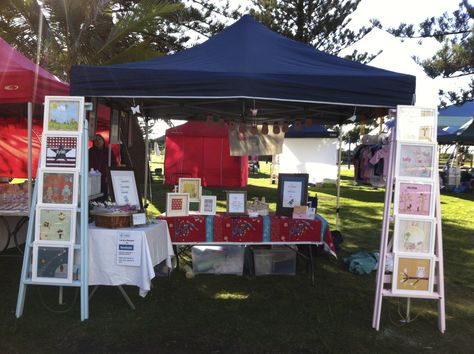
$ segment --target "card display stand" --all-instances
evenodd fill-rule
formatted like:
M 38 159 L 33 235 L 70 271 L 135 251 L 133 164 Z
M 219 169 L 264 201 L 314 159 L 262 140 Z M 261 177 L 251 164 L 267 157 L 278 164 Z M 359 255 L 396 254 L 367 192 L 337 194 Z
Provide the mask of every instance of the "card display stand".
M 61 295 L 64 286 L 80 288 L 81 310 L 81 321 L 89 318 L 88 266 L 88 240 L 87 236 L 88 224 L 88 179 L 78 176 L 88 176 L 88 152 L 87 148 L 88 136 L 88 124 L 84 122 L 84 97 L 45 96 L 44 124 L 41 153 L 38 164 L 37 177 L 32 196 L 23 263 L 16 309 L 16 318 L 22 317 L 28 285 L 40 285 L 57 286 Z
M 437 114 L 436 109 L 411 106 L 397 106 L 396 125 L 391 135 L 390 151 L 380 248 L 380 260 L 378 265 L 372 327 L 379 330 L 383 297 L 407 298 L 407 314 L 406 323 L 410 322 L 410 303 L 412 298 L 430 299 L 438 301 L 438 325 L 440 332 L 444 333 L 446 328 L 445 317 L 444 274 L 438 160 L 436 137 Z M 393 271 L 387 269 L 388 258 L 393 258 Z M 390 220 L 395 224 L 390 238 Z

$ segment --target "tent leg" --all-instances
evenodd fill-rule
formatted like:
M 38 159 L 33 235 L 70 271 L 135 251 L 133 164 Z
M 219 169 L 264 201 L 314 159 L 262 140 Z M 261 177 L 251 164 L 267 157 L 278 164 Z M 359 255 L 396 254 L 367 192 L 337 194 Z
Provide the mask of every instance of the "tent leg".
M 339 134 L 339 141 L 338 160 L 337 181 L 337 186 L 336 184 L 337 189 L 336 198 L 336 230 L 339 230 L 340 228 L 339 212 L 340 208 L 340 191 L 341 171 L 341 167 L 342 147 L 342 135 L 340 131 Z

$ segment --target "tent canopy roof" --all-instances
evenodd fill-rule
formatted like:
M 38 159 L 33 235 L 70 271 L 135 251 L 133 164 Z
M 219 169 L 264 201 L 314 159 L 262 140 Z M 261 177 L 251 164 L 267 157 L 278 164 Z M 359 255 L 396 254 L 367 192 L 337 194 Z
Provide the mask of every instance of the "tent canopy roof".
M 328 130 L 320 125 L 315 124 L 310 127 L 306 127 L 302 126 L 298 131 L 294 125 L 290 126 L 287 133 L 285 133 L 285 139 L 290 138 L 337 138 L 338 136 L 337 132 Z
M 258 22 L 251 16 L 245 15 L 238 21 L 202 44 L 175 54 L 146 61 L 106 66 L 73 66 L 71 74 L 71 94 L 76 95 L 117 98 L 122 98 L 123 108 L 130 109 L 133 100 L 124 101 L 123 97 L 140 98 L 142 112 L 151 117 L 192 120 L 204 120 L 209 115 L 230 120 L 264 121 L 301 119 L 308 117 L 333 124 L 341 122 L 353 115 L 355 106 L 357 115 L 371 116 L 384 113 L 386 108 L 391 108 L 399 104 L 412 104 L 415 88 L 415 77 L 375 68 L 318 51 L 308 45 L 286 38 L 272 31 Z M 259 111 L 256 116 L 250 114 L 251 107 Z
M 455 133 L 451 134 L 442 135 L 438 134 L 438 143 L 443 144 L 449 144 L 458 143 L 462 145 L 474 145 L 474 119 L 472 119 L 457 131 Z
M 69 91 L 69 86 L 47 71 L 35 64 L 9 45 L 6 41 L 0 38 L 0 104 L 5 105 L 1 111 L 9 114 L 16 113 L 15 104 L 31 102 L 35 104 L 41 104 L 44 100 L 44 95 L 67 95 Z

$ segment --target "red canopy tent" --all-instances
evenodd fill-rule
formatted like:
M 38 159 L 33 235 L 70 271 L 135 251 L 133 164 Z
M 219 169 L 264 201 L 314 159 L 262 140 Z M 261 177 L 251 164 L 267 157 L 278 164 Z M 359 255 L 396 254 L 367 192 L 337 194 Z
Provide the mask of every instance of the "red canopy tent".
M 21 178 L 32 177 L 35 172 L 35 167 L 29 173 L 28 166 L 36 167 L 38 159 L 41 142 L 40 138 L 42 130 L 42 119 L 33 120 L 33 116 L 41 118 L 42 114 L 42 105 L 45 95 L 67 95 L 69 91 L 69 86 L 44 69 L 35 64 L 0 38 L 0 157 L 0 177 L 16 177 Z M 31 142 L 31 153 L 28 153 L 29 142 Z M 27 163 L 32 159 L 32 164 Z
M 165 160 L 164 164 L 166 184 L 177 184 L 180 177 L 200 177 L 202 186 L 223 187 L 246 187 L 248 179 L 248 157 L 235 157 L 230 155 L 227 125 L 222 127 L 215 123 L 210 126 L 205 122 L 189 122 L 166 131 L 165 149 Z
M 63 96 L 69 94 L 69 85 L 61 81 L 55 76 L 31 61 L 0 38 L 0 177 L 21 178 L 28 178 L 28 142 L 31 140 L 31 168 L 32 166 L 31 177 L 35 177 L 41 145 L 41 138 L 43 127 L 43 104 L 45 96 Z M 109 136 L 110 108 L 99 104 L 98 112 L 97 133 L 101 134 L 108 144 Z M 113 146 L 114 152 L 118 156 L 118 146 Z M 30 123 L 31 125 L 31 139 L 28 136 Z

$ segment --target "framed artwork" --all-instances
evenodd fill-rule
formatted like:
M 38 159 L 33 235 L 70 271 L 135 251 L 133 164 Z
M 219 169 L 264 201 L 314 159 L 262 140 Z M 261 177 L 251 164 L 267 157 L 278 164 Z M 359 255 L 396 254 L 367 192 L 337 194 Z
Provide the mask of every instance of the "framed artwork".
M 187 216 L 189 213 L 189 193 L 167 193 L 167 201 L 166 216 Z
M 41 154 L 42 158 L 42 167 L 53 168 L 73 168 L 75 169 L 80 168 L 81 146 L 81 141 L 79 134 L 73 135 L 68 135 L 64 134 L 60 135 L 54 134 L 43 134 L 42 150 Z
M 395 214 L 402 215 L 433 216 L 434 210 L 434 188 L 433 183 L 422 183 L 403 181 L 398 180 L 396 184 L 395 193 L 395 201 L 394 206 Z
M 47 243 L 68 243 L 73 244 L 75 242 L 76 208 L 67 207 L 58 207 L 50 206 L 46 207 L 38 206 L 36 209 L 36 225 L 35 240 Z
M 396 170 L 396 175 L 400 177 L 415 179 L 423 179 L 425 180 L 433 178 L 435 172 L 437 172 L 437 166 L 435 166 L 435 159 L 436 153 L 435 148 L 435 144 L 423 144 L 397 143 Z
M 411 106 L 397 106 L 397 141 L 410 141 L 429 142 L 431 143 L 436 142 L 436 137 L 437 115 L 436 109 L 432 108 L 426 108 Z
M 189 195 L 189 201 L 192 202 L 199 202 L 200 200 L 200 195 L 201 179 L 199 178 L 179 178 L 178 187 L 178 193 L 188 193 Z
M 54 283 L 72 283 L 73 257 L 73 246 L 59 245 L 55 246 L 38 243 L 34 243 L 33 248 L 32 280 L 35 282 Z
M 226 191 L 227 209 L 227 213 L 230 215 L 247 215 L 247 191 Z
M 276 211 L 277 215 L 292 216 L 294 206 L 300 206 L 307 205 L 308 186 L 309 174 L 288 174 L 280 173 L 278 179 L 278 195 Z
M 407 255 L 397 255 L 396 253 L 394 263 L 394 271 L 392 279 L 392 293 L 397 294 L 411 294 L 424 295 L 433 293 L 434 265 L 434 257 L 427 257 Z
M 398 216 L 395 223 L 394 230 L 394 239 L 393 252 L 410 253 L 433 254 L 434 250 L 435 226 L 434 219 L 430 218 L 413 218 Z
M 215 196 L 201 196 L 200 203 L 200 214 L 203 215 L 215 215 L 216 213 L 216 207 L 217 197 Z
M 138 192 L 134 170 L 119 168 L 110 168 L 110 179 L 112 183 L 112 187 L 114 199 L 117 205 L 121 206 L 124 205 L 128 205 L 135 206 L 139 209 L 141 209 L 141 199 Z
M 62 170 L 56 169 L 54 170 L 41 170 L 40 172 L 38 190 L 38 196 L 39 204 L 61 204 L 77 206 L 78 186 L 78 173 L 67 170 Z
M 62 96 L 64 97 L 58 96 L 57 97 L 51 96 L 45 96 L 45 103 L 44 130 L 46 132 L 54 131 L 65 132 L 81 132 L 84 119 L 84 97 Z

